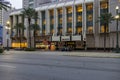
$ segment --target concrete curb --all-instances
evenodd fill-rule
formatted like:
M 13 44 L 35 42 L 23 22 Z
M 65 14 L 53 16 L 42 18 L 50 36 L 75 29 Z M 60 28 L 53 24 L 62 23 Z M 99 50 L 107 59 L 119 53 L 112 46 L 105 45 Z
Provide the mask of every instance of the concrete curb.
M 80 57 L 92 57 L 105 58 L 120 58 L 120 53 L 116 53 L 108 52 L 109 53 L 105 52 L 77 52 L 79 51 L 75 52 L 68 52 L 54 51 L 5 51 L 4 54 L 6 55 L 11 54 L 15 54 L 13 53 L 18 54 L 42 54 L 55 55 L 67 56 Z

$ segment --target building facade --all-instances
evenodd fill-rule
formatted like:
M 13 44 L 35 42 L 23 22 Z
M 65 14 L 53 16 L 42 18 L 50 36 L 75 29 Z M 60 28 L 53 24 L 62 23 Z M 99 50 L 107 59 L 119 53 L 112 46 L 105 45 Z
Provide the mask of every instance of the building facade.
M 48 45 L 50 41 L 53 44 L 57 45 L 57 47 L 60 47 L 65 45 L 79 49 L 83 47 L 85 40 L 87 48 L 102 49 L 104 46 L 104 24 L 100 22 L 97 22 L 98 18 L 101 14 L 106 12 L 111 13 L 114 17 L 116 14 L 115 6 L 120 6 L 119 0 L 67 0 L 69 1 L 65 0 L 67 1 L 63 1 L 46 4 L 35 8 L 35 9 L 38 13 L 39 16 L 38 23 L 40 26 L 40 31 L 39 29 L 36 33 L 36 47 L 40 47 L 39 46 L 44 44 L 44 41 L 48 41 Z M 107 28 L 106 41 L 106 48 L 115 48 L 116 44 L 116 21 L 111 22 L 113 23 L 108 24 Z M 18 10 L 20 11 L 15 11 L 10 14 L 11 27 L 12 27 L 17 23 L 22 22 L 24 19 L 24 23 L 27 27 L 27 20 L 20 16 L 22 10 Z M 26 38 L 28 36 L 27 31 L 28 30 L 25 30 L 25 34 Z M 14 42 L 12 43 L 17 45 L 17 41 L 16 43 L 13 41 Z M 119 42 L 120 40 L 120 33 L 119 34 Z M 13 48 L 16 45 L 12 45 Z M 120 32 L 120 28 L 119 27 L 119 32 Z M 27 0 L 23 0 L 25 1 Z M 120 46 L 120 43 L 119 44 Z
M 11 8 L 7 8 L 7 11 L 3 9 L 0 10 L 0 44 L 2 44 L 5 48 L 7 46 L 6 33 L 7 32 L 6 27 L 6 23 L 9 19 L 9 13 L 11 13 L 13 9 Z M 5 0 L 0 0 L 0 2 L 1 2 L 9 6 L 11 6 L 11 3 L 9 1 Z M 9 41 L 11 42 L 10 38 Z M 10 43 L 9 45 L 11 45 Z

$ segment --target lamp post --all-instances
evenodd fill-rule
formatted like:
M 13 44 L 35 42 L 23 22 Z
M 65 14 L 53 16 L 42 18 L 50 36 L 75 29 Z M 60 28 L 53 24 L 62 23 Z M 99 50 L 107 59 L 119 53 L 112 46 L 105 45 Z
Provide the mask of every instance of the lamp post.
M 119 39 L 118 41 L 119 37 L 118 24 L 119 15 L 118 12 L 119 8 L 120 7 L 116 6 L 116 17 L 115 15 L 116 21 L 116 53 L 119 53 L 119 41 L 118 43 Z
M 7 23 L 5 24 L 7 24 L 5 28 L 6 28 L 7 34 L 6 32 L 7 44 L 7 51 L 9 51 L 9 30 L 11 29 L 10 26 L 10 22 L 8 20 Z

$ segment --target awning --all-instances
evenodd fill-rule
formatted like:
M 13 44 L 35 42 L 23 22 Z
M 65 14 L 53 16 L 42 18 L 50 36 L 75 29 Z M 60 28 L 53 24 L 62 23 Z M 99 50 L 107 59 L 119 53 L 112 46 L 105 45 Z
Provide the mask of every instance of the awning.
M 83 0 L 76 0 L 75 3 L 75 5 L 82 4 L 83 2 Z
M 56 7 L 57 8 L 63 7 L 65 3 L 58 3 Z
M 55 8 L 57 4 L 52 4 L 47 8 L 50 9 L 54 9 Z
M 42 6 L 35 9 L 36 11 L 40 11 L 45 10 L 50 6 L 48 5 L 46 6 Z
M 45 10 L 50 6 L 42 6 L 40 10 Z
M 69 1 L 65 3 L 65 6 L 69 6 L 73 5 L 73 1 Z

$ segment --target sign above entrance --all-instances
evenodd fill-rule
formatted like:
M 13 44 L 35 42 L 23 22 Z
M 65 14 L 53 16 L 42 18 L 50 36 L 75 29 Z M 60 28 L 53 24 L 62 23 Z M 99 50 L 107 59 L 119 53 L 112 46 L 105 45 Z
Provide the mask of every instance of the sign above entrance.
M 70 36 L 61 36 L 61 41 L 70 41 Z

